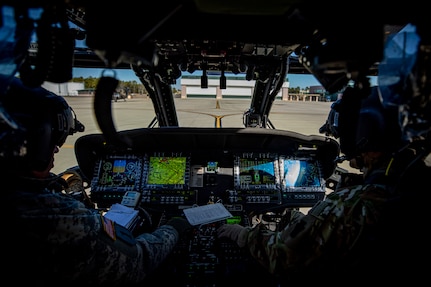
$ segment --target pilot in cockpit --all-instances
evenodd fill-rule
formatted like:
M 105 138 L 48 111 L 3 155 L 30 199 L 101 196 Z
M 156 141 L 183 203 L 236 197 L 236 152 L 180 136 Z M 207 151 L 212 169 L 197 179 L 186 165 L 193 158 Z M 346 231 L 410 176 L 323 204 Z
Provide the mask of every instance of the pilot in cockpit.
M 44 286 L 57 286 L 72 284 L 79 286 L 119 285 L 123 286 L 139 283 L 162 263 L 175 247 L 180 236 L 189 225 L 184 218 L 172 218 L 155 230 L 133 234 L 115 223 L 104 220 L 100 211 L 86 206 L 83 202 L 67 194 L 61 192 L 65 183 L 60 176 L 50 173 L 54 163 L 54 157 L 68 136 L 85 129 L 63 97 L 54 94 L 42 88 L 27 88 L 18 78 L 8 79 L 9 85 L 7 92 L 1 95 L 2 116 L 8 116 L 8 120 L 1 121 L 0 177 L 2 184 L 2 240 L 4 248 L 9 250 L 2 256 L 6 263 L 2 275 L 7 282 L 34 284 Z
M 0 172 L 2 207 L 2 245 L 5 250 L 3 257 L 2 279 L 9 284 L 18 285 L 62 286 L 128 286 L 140 283 L 165 260 L 174 248 L 183 232 L 190 224 L 183 218 L 169 218 L 166 224 L 150 231 L 133 234 L 114 223 L 103 219 L 101 211 L 89 207 L 83 202 L 63 192 L 66 182 L 58 175 L 52 174 L 54 157 L 69 135 L 84 130 L 84 126 L 78 121 L 72 109 L 63 98 L 39 87 L 46 78 L 59 83 L 69 80 L 73 48 L 67 24 L 62 21 L 57 34 L 51 29 L 50 22 L 39 22 L 40 31 L 46 28 L 49 35 L 38 35 L 44 44 L 39 46 L 40 60 L 35 67 L 27 62 L 28 48 L 35 29 L 39 9 L 23 9 L 19 9 L 13 10 L 8 6 L 2 6 L 0 32 Z
M 360 98 L 363 91 L 356 92 L 355 87 L 346 89 L 341 99 L 333 104 L 328 120 L 321 131 L 340 139 L 340 146 L 352 166 L 362 171 L 362 177 L 354 177 L 355 184 L 348 186 L 342 184 L 324 200 L 316 204 L 307 214 L 294 210 L 286 214 L 288 223 L 279 230 L 270 230 L 263 224 L 247 227 L 224 224 L 218 230 L 218 237 L 232 239 L 241 247 L 246 249 L 252 256 L 288 286 L 294 284 L 321 283 L 328 280 L 333 284 L 346 285 L 354 279 L 355 285 L 366 284 L 370 282 L 387 284 L 400 282 L 403 278 L 412 284 L 419 284 L 425 277 L 428 271 L 425 265 L 417 259 L 422 253 L 428 254 L 429 244 L 424 235 L 428 228 L 428 215 L 430 191 L 428 180 L 431 176 L 431 169 L 429 161 L 431 148 L 430 135 L 431 124 L 430 57 L 426 41 L 422 42 L 414 25 L 408 25 L 386 43 L 384 58 L 379 67 L 378 87 L 371 87 L 368 98 Z

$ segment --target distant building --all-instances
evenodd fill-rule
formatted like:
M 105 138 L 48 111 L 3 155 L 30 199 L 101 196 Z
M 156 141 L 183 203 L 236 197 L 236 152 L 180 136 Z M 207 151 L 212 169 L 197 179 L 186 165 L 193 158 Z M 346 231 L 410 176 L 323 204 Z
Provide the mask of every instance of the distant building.
M 312 94 L 320 94 L 322 95 L 326 93 L 326 91 L 323 86 L 310 86 L 309 89 L 309 93 Z
M 185 75 L 180 78 L 181 92 L 181 98 L 200 97 L 200 98 L 204 97 L 221 99 L 222 98 L 250 98 L 254 92 L 255 82 L 254 80 L 248 81 L 242 77 L 234 76 L 226 76 L 226 88 L 222 89 L 220 85 L 220 75 L 208 75 L 208 88 L 201 88 L 201 76 Z M 275 98 L 280 98 L 281 100 L 284 88 L 287 91 L 289 83 L 285 82 L 282 88 Z
M 63 96 L 78 96 L 80 91 L 84 90 L 84 83 L 69 82 L 61 83 L 43 82 L 42 87 L 58 95 Z
M 226 88 L 222 90 L 220 83 L 220 75 L 208 75 L 208 88 L 201 88 L 201 75 L 183 75 L 180 80 L 180 84 L 181 88 L 180 93 L 180 98 L 203 97 L 220 99 L 225 98 L 249 98 L 254 94 L 255 82 L 254 80 L 248 81 L 244 77 L 234 76 L 226 76 Z M 286 80 L 283 84 L 279 92 L 276 96 L 276 99 L 287 101 L 317 101 L 321 100 L 324 93 L 324 90 L 322 86 L 318 86 L 310 87 L 310 92 L 306 94 L 289 94 L 289 82 Z

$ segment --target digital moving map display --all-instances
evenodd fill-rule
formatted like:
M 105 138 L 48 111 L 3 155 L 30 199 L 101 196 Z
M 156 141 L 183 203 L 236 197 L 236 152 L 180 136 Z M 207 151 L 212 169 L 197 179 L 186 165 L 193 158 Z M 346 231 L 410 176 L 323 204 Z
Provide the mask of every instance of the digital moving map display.
M 175 188 L 180 189 L 184 188 L 188 184 L 190 173 L 190 165 L 188 156 L 176 156 L 170 155 L 168 156 L 163 155 L 159 156 L 149 156 L 147 163 L 148 165 L 147 169 L 147 173 L 145 183 L 146 188 L 152 189 L 163 188 Z

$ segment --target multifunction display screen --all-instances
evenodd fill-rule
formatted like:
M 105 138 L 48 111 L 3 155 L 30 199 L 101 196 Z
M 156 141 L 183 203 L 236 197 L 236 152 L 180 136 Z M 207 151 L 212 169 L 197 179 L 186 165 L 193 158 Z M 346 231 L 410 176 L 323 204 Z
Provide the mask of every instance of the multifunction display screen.
M 278 188 L 279 182 L 279 172 L 277 156 L 273 154 L 263 153 L 244 153 L 235 157 L 234 169 L 235 181 L 235 185 L 237 189 L 274 189 Z
M 151 156 L 149 159 L 149 165 L 147 181 L 146 183 L 149 185 L 172 185 L 185 184 L 186 177 L 187 157 L 183 157 L 161 156 L 162 157 Z
M 319 165 L 316 160 L 308 159 L 285 158 L 280 160 L 281 166 L 280 171 L 282 175 L 282 187 L 286 192 L 293 191 L 324 191 L 324 183 L 322 179 Z
M 179 154 L 155 154 L 147 156 L 145 171 L 143 177 L 143 185 L 144 189 L 184 189 L 188 188 L 190 179 L 190 156 Z
M 137 191 L 140 190 L 141 179 L 142 171 L 143 159 L 139 157 L 126 155 L 120 156 L 111 156 L 101 159 L 96 166 L 96 175 L 92 183 L 92 190 L 95 191 L 103 190 L 124 191 L 133 190 Z

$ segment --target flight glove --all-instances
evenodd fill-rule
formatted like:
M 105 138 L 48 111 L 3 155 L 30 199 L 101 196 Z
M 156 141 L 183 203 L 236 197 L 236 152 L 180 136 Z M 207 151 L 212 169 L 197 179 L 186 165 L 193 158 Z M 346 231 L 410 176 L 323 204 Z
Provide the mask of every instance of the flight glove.
M 239 247 L 244 247 L 246 244 L 246 238 L 245 234 L 247 230 L 248 229 L 238 224 L 224 224 L 217 229 L 217 236 L 220 238 L 228 238 L 236 242 Z
M 170 219 L 169 219 L 166 224 L 169 225 L 170 225 L 176 229 L 180 236 L 183 236 L 186 232 L 188 230 L 192 228 L 191 224 L 185 219 L 181 217 L 174 217 Z

